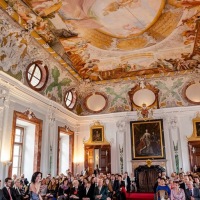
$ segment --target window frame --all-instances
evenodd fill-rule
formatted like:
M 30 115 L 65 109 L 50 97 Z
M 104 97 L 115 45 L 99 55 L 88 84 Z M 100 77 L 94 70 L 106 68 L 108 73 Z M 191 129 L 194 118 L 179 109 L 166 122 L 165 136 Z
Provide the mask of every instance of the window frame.
M 12 171 L 17 168 L 17 176 L 20 176 L 22 172 L 22 167 L 23 157 L 23 153 L 24 137 L 24 131 L 25 133 L 24 127 L 16 126 L 15 130 L 14 139 L 13 147 L 12 151 L 13 151 L 12 159 L 14 162 L 14 157 L 18 157 L 19 158 L 18 162 L 18 166 L 17 167 L 13 167 L 12 165 Z M 16 134 L 16 130 L 19 129 L 20 129 L 22 134 L 22 141 L 20 142 L 16 142 L 15 140 Z M 14 150 L 15 146 L 19 146 L 21 153 L 20 151 L 20 155 L 16 156 L 15 154 L 14 156 Z
M 45 87 L 47 83 L 49 75 L 48 69 L 46 65 L 44 67 L 40 66 L 42 63 L 42 61 L 38 61 L 40 60 L 33 62 L 28 65 L 26 69 L 26 80 L 30 88 L 36 91 L 42 91 Z M 34 75 L 35 69 L 38 68 L 41 74 L 41 77 L 38 84 L 34 86 L 31 83 L 32 78 L 34 77 L 37 78 Z M 35 65 L 34 69 L 32 74 L 30 74 L 29 69 L 30 69 L 32 65 L 36 64 Z M 29 81 L 29 75 L 31 75 L 31 79 Z M 41 87 L 37 87 L 40 85 L 41 85 Z
M 77 94 L 75 88 L 73 88 L 67 91 L 66 92 L 64 96 L 64 101 L 65 107 L 69 110 L 73 110 L 77 102 Z M 69 95 L 70 92 L 72 95 L 72 99 L 69 105 L 66 104 L 68 103 L 66 103 L 68 99 L 67 99 Z M 70 106 L 74 103 L 74 104 L 71 108 Z

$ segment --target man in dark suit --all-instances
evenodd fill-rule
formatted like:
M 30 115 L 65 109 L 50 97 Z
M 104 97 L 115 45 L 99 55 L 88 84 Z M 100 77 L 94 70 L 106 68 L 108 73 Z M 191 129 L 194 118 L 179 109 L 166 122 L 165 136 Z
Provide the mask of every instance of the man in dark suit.
M 128 192 L 130 192 L 131 185 L 131 181 L 129 175 L 128 177 L 128 172 L 125 172 L 124 175 L 123 179 L 125 183 L 127 193 Z
M 1 188 L 0 190 L 0 200 L 6 200 L 3 194 L 3 192 Z M 1 187 L 1 179 L 0 181 L 0 189 Z
M 186 184 L 189 180 L 189 179 L 188 175 L 184 175 L 184 178 L 182 183 L 180 183 L 180 188 L 181 188 L 185 191 L 187 188 L 187 184 Z
M 88 199 L 92 200 L 95 198 L 93 197 L 94 191 L 94 187 L 91 186 L 91 182 L 88 181 L 86 184 L 86 186 L 83 191 L 83 199 L 86 198 L 90 198 Z
M 5 185 L 2 190 L 3 192 L 3 194 L 6 200 L 16 200 L 15 192 L 13 188 L 11 187 L 12 183 L 12 179 L 8 177 L 8 178 L 5 179 Z
M 191 181 L 187 181 L 189 182 L 186 182 L 188 188 L 184 190 L 186 191 L 185 192 L 186 200 L 200 200 L 200 190 L 198 188 L 194 188 L 193 186 L 193 182 Z
M 98 179 L 98 185 L 99 186 L 95 187 L 94 192 L 94 199 L 97 200 L 106 200 L 108 196 L 108 190 L 106 186 L 104 185 L 103 184 L 103 179 Z
M 118 175 L 118 180 L 117 178 L 114 182 L 114 189 L 113 187 L 114 191 L 114 195 L 117 199 L 121 199 L 125 200 L 126 199 L 125 192 L 125 183 L 122 179 L 122 176 L 120 175 Z

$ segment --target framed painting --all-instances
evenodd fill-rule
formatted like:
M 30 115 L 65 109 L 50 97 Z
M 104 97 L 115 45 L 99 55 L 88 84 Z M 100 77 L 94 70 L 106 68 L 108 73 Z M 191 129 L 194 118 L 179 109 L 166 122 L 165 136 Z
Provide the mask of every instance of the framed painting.
M 91 127 L 91 134 L 92 142 L 103 142 L 103 127 Z
M 132 121 L 130 122 L 131 130 L 131 138 L 132 154 L 132 158 L 133 160 L 138 159 L 164 159 L 165 157 L 164 138 L 163 127 L 163 123 L 162 119 L 157 119 L 159 120 L 138 121 Z

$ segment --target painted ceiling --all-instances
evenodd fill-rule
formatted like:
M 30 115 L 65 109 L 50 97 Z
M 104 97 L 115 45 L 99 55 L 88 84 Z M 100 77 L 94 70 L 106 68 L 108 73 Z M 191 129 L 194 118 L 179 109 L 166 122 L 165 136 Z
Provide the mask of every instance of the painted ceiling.
M 63 94 L 71 88 L 75 88 L 78 93 L 77 103 L 73 112 L 79 115 L 85 115 L 92 114 L 84 108 L 85 98 L 92 92 L 99 92 L 105 95 L 108 103 L 107 107 L 100 113 L 130 111 L 131 107 L 128 92 L 136 85 L 144 82 L 154 86 L 160 90 L 159 97 L 160 107 L 188 106 L 193 105 L 184 98 L 183 89 L 192 80 L 199 82 L 200 60 L 200 24 L 198 19 L 200 15 L 200 0 L 194 0 L 150 0 L 48 0 L 5 0 L 0 0 L 0 69 L 27 85 L 25 76 L 26 66 L 32 62 L 40 60 L 48 66 L 50 75 L 47 85 L 40 93 L 52 100 L 64 105 Z
M 183 72 L 189 69 L 195 69 L 198 65 L 198 60 L 192 55 L 195 39 L 196 21 L 200 15 L 200 0 L 150 0 L 72 0 L 25 0 L 21 1 L 17 0 L 7 0 L 6 3 L 12 7 L 19 17 L 15 16 L 15 20 L 26 28 L 33 30 L 32 34 L 42 45 L 47 44 L 47 48 L 54 56 L 72 75 L 78 79 L 88 79 L 92 81 L 100 81 L 122 79 L 133 79 L 137 76 L 145 75 L 149 77 L 159 76 L 164 73 L 171 75 L 175 72 Z M 2 1 L 2 7 L 6 8 Z

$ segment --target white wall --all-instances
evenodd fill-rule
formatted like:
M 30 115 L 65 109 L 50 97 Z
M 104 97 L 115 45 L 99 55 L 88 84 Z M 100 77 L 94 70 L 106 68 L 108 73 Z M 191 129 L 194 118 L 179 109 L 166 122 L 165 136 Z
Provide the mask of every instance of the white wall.
M 80 172 L 84 167 L 84 141 L 88 140 L 90 135 L 90 126 L 93 125 L 94 121 L 98 121 L 105 126 L 104 127 L 106 140 L 111 143 L 111 168 L 113 173 L 119 172 L 120 168 L 118 162 L 119 158 L 117 144 L 117 134 L 122 133 L 125 141 L 124 146 L 124 171 L 128 171 L 129 173 L 135 168 L 134 166 L 141 164 L 145 164 L 145 161 L 132 161 L 131 152 L 130 127 L 130 121 L 134 121 L 137 120 L 136 112 L 113 113 L 101 115 L 81 116 L 77 116 L 56 103 L 49 100 L 18 82 L 16 80 L 9 76 L 0 72 L 0 86 L 6 87 L 8 90 L 8 94 L 5 102 L 1 107 L 0 122 L 3 126 L 0 129 L 1 144 L 0 148 L 1 154 L 0 177 L 1 179 L 5 178 L 6 174 L 4 174 L 6 165 L 2 162 L 10 161 L 12 123 L 13 115 L 13 111 L 16 110 L 23 113 L 27 108 L 31 108 L 37 118 L 43 120 L 42 142 L 41 153 L 41 170 L 45 176 L 46 174 L 50 172 L 55 176 L 57 172 L 57 155 L 58 133 L 58 126 L 68 125 L 71 129 L 75 131 L 74 142 L 74 161 L 76 164 L 75 169 Z M 153 164 L 159 164 L 165 166 L 169 175 L 174 169 L 174 163 L 171 145 L 173 141 L 179 137 L 180 142 L 179 144 L 180 148 L 179 155 L 181 162 L 182 168 L 186 171 L 190 170 L 188 154 L 187 140 L 186 136 L 190 136 L 192 133 L 192 120 L 200 109 L 200 106 L 194 106 L 190 107 L 168 108 L 164 109 L 154 110 L 154 119 L 163 119 L 166 156 L 166 159 L 158 160 L 153 160 Z M 52 147 L 52 166 L 50 166 L 50 144 Z M 120 128 L 119 123 L 126 123 L 125 128 Z M 52 120 L 50 113 L 54 114 Z M 176 137 L 172 136 L 176 133 Z

